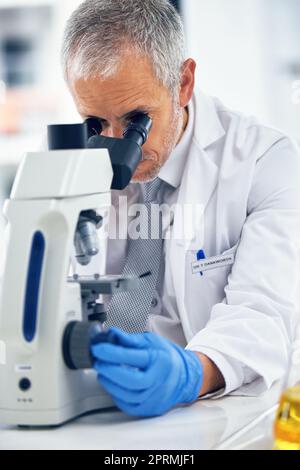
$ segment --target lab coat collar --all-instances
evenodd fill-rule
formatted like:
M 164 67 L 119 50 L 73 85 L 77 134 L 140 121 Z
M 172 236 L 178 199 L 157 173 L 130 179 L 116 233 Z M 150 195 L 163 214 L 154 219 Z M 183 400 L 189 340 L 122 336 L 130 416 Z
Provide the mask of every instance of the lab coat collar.
M 180 141 L 160 171 L 159 178 L 165 181 L 175 188 L 179 187 L 187 160 L 187 156 L 192 146 L 192 142 L 204 150 L 225 135 L 225 131 L 220 121 L 216 110 L 216 106 L 212 98 L 196 89 L 188 106 L 189 118 L 187 127 Z
M 222 125 L 217 112 L 216 105 L 213 98 L 205 94 L 199 90 L 195 89 L 194 107 L 195 113 L 195 123 L 194 138 L 200 147 L 204 150 L 214 143 L 220 139 L 225 135 L 225 131 Z
M 175 245 L 184 247 L 186 249 L 193 249 L 194 244 L 200 250 L 199 244 L 204 235 L 203 219 L 203 215 L 218 181 L 219 168 L 208 150 L 209 146 L 219 140 L 225 135 L 225 131 L 219 119 L 215 103 L 213 99 L 196 90 L 195 94 L 193 107 L 195 114 L 194 134 L 189 149 L 189 153 L 183 173 L 177 201 L 178 205 L 177 214 L 175 211 L 174 223 Z M 197 215 L 193 221 L 193 225 L 189 226 L 182 219 L 180 211 L 184 205 L 190 205 Z M 180 235 L 184 236 L 182 239 Z
M 188 123 L 180 141 L 174 149 L 169 157 L 161 169 L 159 174 L 159 178 L 166 182 L 174 188 L 179 188 L 182 178 L 182 177 L 193 138 L 194 133 L 195 119 L 194 111 L 195 103 L 195 98 L 194 95 L 188 106 Z
M 203 249 L 206 232 L 204 224 L 204 213 L 218 182 L 219 168 L 212 158 L 208 147 L 219 140 L 226 134 L 218 116 L 216 106 L 213 99 L 196 91 L 194 104 L 195 118 L 194 134 L 179 190 L 178 198 L 174 216 L 173 232 L 175 236 L 170 243 L 170 260 L 173 279 L 182 326 L 187 338 L 192 338 L 192 330 L 187 316 L 185 300 L 186 279 L 185 275 L 186 255 L 188 250 L 196 250 Z M 197 217 L 188 231 L 188 235 L 181 239 L 176 238 L 176 234 L 186 234 L 186 221 L 182 217 L 180 210 L 185 204 L 189 204 L 194 208 L 199 205 L 199 212 Z

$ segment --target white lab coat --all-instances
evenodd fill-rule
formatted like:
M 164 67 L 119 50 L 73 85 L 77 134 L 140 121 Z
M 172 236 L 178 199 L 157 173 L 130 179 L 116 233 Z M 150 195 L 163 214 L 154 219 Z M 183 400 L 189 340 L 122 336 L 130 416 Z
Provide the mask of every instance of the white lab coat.
M 200 94 L 196 98 L 194 137 L 178 196 L 178 203 L 203 203 L 205 207 L 204 220 L 204 230 L 195 231 L 188 244 L 181 244 L 175 241 L 170 242 L 170 261 L 180 317 L 188 343 L 188 348 L 205 353 L 218 365 L 226 380 L 226 388 L 222 393 L 229 393 L 257 379 L 252 387 L 243 387 L 247 394 L 259 392 L 270 386 L 283 375 L 287 367 L 290 345 L 294 338 L 299 317 L 299 292 L 300 192 L 300 158 L 297 146 L 279 132 L 259 125 L 256 120 L 229 111 L 216 100 Z M 191 257 L 195 260 L 195 251 L 204 246 L 206 256 L 235 253 L 235 265 L 206 271 L 203 276 L 191 274 Z M 175 215 L 174 225 L 183 222 Z
M 186 240 L 172 239 L 166 243 L 166 266 L 171 274 L 175 295 L 177 314 L 180 320 L 188 349 L 204 353 L 215 362 L 224 375 L 226 387 L 216 395 L 235 394 L 257 395 L 268 388 L 286 372 L 290 347 L 294 337 L 299 317 L 299 291 L 300 191 L 300 159 L 297 145 L 279 132 L 261 125 L 253 118 L 248 118 L 227 109 L 217 100 L 196 92 L 194 99 L 195 121 L 194 135 L 178 192 L 178 204 L 203 204 L 204 214 Z M 204 248 L 206 257 L 224 254 L 235 254 L 234 265 L 206 271 L 203 276 L 192 274 L 191 264 L 200 248 Z M 173 231 L 182 234 L 183 219 L 175 213 Z M 108 256 L 112 268 L 115 254 L 113 241 Z

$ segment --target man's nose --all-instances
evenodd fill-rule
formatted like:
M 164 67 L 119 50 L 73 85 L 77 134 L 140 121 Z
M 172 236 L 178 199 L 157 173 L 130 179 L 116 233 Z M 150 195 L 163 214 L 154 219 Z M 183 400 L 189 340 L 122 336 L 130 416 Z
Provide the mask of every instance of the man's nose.
M 102 135 L 106 137 L 117 138 L 123 138 L 123 134 L 124 130 L 122 126 L 112 126 L 110 125 L 103 130 Z

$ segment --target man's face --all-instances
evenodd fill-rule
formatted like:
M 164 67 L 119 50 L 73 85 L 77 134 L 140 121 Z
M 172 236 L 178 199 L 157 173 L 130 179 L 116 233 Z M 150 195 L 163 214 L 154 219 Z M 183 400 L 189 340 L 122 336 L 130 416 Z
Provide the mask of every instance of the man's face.
M 104 136 L 121 138 L 124 130 L 133 116 L 142 112 L 148 114 L 154 122 L 147 141 L 142 148 L 143 152 L 143 158 L 138 167 L 132 181 L 139 182 L 148 181 L 156 177 L 159 171 L 180 139 L 187 117 L 185 106 L 180 105 L 180 100 L 175 101 L 169 90 L 158 82 L 147 59 L 142 59 L 128 53 L 123 58 L 116 73 L 111 77 L 104 79 L 99 78 L 81 79 L 73 80 L 70 84 L 70 89 L 79 114 L 85 119 L 89 117 L 96 117 L 101 120 Z

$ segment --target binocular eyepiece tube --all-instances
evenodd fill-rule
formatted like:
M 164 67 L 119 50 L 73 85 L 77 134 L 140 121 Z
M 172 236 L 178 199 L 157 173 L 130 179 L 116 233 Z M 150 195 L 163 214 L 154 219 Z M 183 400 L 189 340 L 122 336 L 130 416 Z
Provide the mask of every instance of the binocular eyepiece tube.
M 90 138 L 101 135 L 102 129 L 101 121 L 96 118 L 89 118 L 80 124 L 66 124 L 48 125 L 48 146 L 49 150 L 65 150 L 89 148 L 88 143 Z M 133 118 L 125 129 L 123 133 L 124 140 L 128 139 L 134 142 L 141 147 L 146 141 L 152 126 L 152 121 L 148 115 L 140 113 Z

